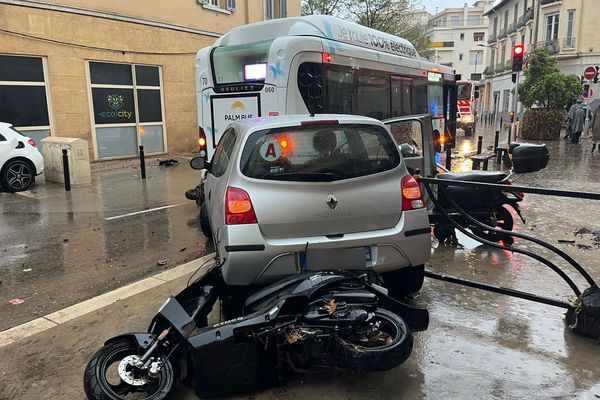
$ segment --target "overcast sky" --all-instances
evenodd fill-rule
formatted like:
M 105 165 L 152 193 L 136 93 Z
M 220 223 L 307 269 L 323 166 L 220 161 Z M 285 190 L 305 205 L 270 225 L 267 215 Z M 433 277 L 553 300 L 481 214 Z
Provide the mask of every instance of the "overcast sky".
M 431 12 L 431 13 L 435 13 L 436 6 L 440 11 L 446 8 L 450 8 L 463 7 L 465 2 L 472 6 L 475 0 L 420 0 L 423 5 L 426 6 L 427 10 Z

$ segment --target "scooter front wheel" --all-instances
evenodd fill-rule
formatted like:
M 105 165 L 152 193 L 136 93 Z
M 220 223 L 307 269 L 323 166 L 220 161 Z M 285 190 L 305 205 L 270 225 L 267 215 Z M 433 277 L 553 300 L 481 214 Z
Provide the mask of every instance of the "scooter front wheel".
M 130 365 L 130 361 L 140 357 L 143 350 L 128 340 L 119 340 L 107 344 L 96 353 L 87 364 L 84 376 L 84 388 L 87 398 L 91 400 L 125 400 L 129 399 L 158 400 L 166 399 L 174 386 L 174 371 L 171 363 L 167 360 L 158 373 L 157 377 L 153 378 L 144 373 L 139 373 Z
M 512 215 L 509 210 L 504 207 L 500 207 L 495 211 L 496 219 L 496 228 L 508 231 L 512 231 L 514 225 L 514 221 Z M 494 242 L 498 242 L 502 240 L 506 244 L 511 246 L 514 242 L 514 238 L 511 236 L 505 235 L 491 231 L 486 231 L 479 229 L 472 229 L 473 233 L 483 239 Z

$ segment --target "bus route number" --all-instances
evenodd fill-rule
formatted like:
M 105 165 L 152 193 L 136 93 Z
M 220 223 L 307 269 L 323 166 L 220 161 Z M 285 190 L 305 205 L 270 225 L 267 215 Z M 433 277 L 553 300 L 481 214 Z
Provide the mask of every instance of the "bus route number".
M 271 86 L 265 86 L 265 93 L 275 93 L 275 88 Z

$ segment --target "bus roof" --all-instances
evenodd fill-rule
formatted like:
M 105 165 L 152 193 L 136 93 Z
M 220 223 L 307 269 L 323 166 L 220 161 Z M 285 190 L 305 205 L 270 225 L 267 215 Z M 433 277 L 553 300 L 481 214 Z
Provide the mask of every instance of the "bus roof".
M 214 42 L 216 46 L 236 45 L 265 40 L 270 40 L 284 36 L 312 36 L 345 43 L 396 55 L 416 59 L 420 58 L 415 48 L 410 42 L 403 38 L 382 32 L 331 16 L 312 15 L 308 16 L 277 19 L 250 24 L 235 28 Z

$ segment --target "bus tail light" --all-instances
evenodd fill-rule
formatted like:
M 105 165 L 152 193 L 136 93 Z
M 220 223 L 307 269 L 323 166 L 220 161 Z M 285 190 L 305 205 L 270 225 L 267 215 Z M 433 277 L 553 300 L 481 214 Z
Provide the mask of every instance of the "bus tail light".
M 234 187 L 228 187 L 226 194 L 225 221 L 227 225 L 252 224 L 257 222 L 257 220 L 250 197 L 246 191 L 242 189 Z
M 402 210 L 405 211 L 419 209 L 425 207 L 420 187 L 418 182 L 411 175 L 407 175 L 401 180 L 402 200 Z
M 329 53 L 322 53 L 322 62 L 325 63 L 331 63 L 333 59 L 333 55 Z
M 198 146 L 199 144 L 200 154 L 203 157 L 207 156 L 206 155 L 206 143 L 207 145 L 206 136 L 203 127 L 199 127 Z

